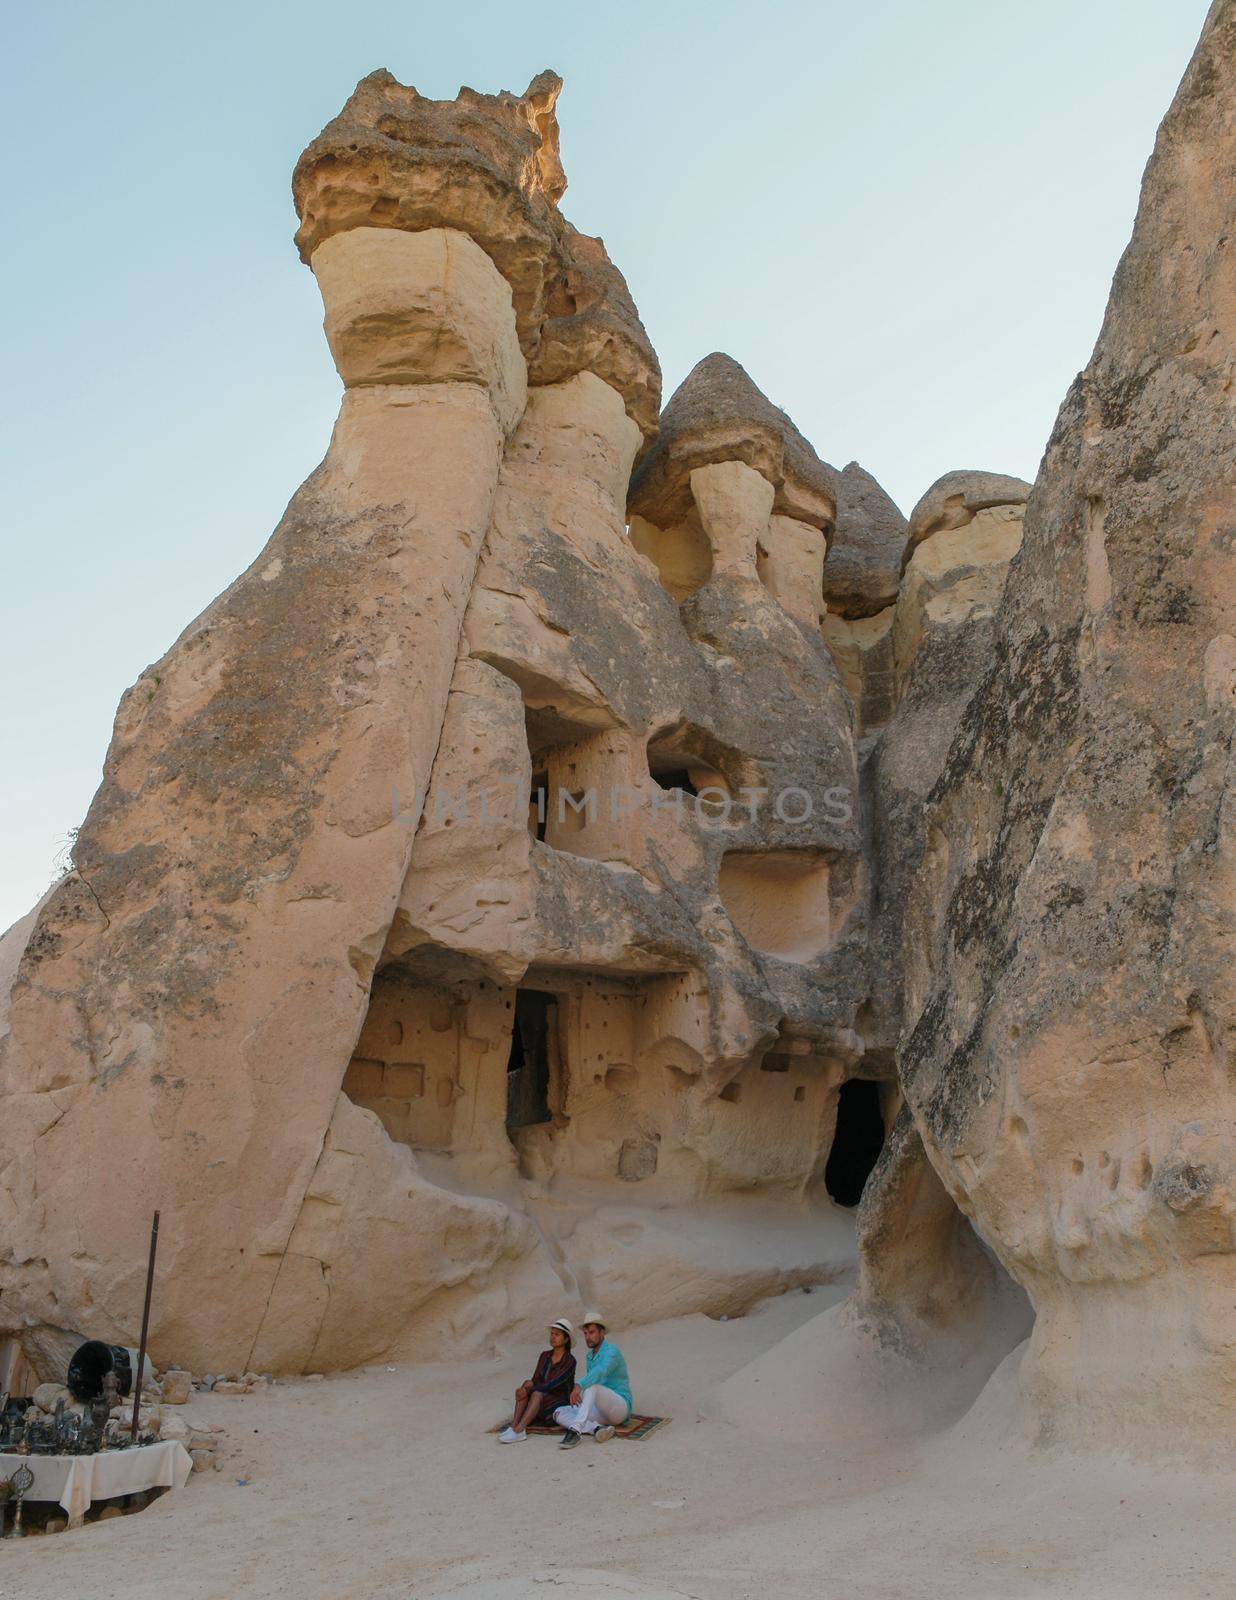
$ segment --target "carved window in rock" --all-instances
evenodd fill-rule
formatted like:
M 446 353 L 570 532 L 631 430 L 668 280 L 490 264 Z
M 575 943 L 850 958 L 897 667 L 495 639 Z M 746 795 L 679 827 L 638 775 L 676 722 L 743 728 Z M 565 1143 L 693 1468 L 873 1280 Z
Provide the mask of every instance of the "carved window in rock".
M 830 873 L 828 858 L 818 853 L 806 851 L 734 851 L 724 855 L 719 874 L 719 896 L 736 929 L 753 949 L 787 960 L 805 962 L 827 950 L 831 940 Z
M 690 798 L 698 798 L 699 790 L 696 783 L 703 777 L 698 772 L 685 768 L 669 768 L 650 772 L 654 782 L 661 788 L 669 792 L 680 790 Z
M 458 998 L 443 988 L 419 981 L 396 969 L 387 969 L 375 975 L 368 1012 L 341 1086 L 344 1094 L 355 1104 L 377 1115 L 389 1138 L 417 1150 L 447 1150 L 452 1144 L 456 1104 L 460 1096 L 458 1037 L 462 1025 Z
M 537 840 L 561 852 L 604 860 L 612 853 L 613 801 L 629 784 L 628 735 L 613 726 L 598 727 L 571 719 L 552 706 L 526 708 L 525 719 L 533 774 L 528 815 L 529 830 Z
M 665 792 L 678 792 L 691 802 L 690 813 L 711 818 L 724 818 L 738 806 L 744 807 L 736 820 L 745 820 L 746 810 L 739 793 L 745 783 L 758 788 L 758 776 L 751 762 L 703 728 L 685 720 L 655 731 L 649 738 L 647 748 L 648 771 L 654 783 Z

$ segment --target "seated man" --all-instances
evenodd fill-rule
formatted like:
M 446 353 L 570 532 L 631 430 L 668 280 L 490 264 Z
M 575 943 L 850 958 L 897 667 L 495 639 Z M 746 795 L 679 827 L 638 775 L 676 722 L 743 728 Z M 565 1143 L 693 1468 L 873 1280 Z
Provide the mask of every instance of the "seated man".
M 606 1325 L 600 1313 L 591 1311 L 586 1314 L 582 1327 L 588 1351 L 586 1369 L 581 1382 L 572 1389 L 570 1405 L 558 1407 L 553 1413 L 555 1420 L 566 1429 L 560 1448 L 571 1448 L 578 1444 L 583 1433 L 592 1434 L 601 1443 L 614 1436 L 615 1425 L 625 1421 L 632 1411 L 632 1397 L 625 1360 L 617 1347 L 608 1341 Z

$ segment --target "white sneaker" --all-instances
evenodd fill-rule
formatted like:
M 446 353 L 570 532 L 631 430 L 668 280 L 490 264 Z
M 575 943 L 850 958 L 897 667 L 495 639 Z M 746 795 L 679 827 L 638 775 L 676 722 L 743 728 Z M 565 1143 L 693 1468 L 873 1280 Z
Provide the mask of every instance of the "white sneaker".
M 606 1424 L 597 1428 L 594 1435 L 596 1442 L 607 1442 L 613 1438 L 615 1434 L 615 1428 L 611 1425 Z
M 499 1442 L 505 1443 L 516 1442 L 521 1436 L 516 1433 L 511 1426 L 507 1426 L 498 1436 Z

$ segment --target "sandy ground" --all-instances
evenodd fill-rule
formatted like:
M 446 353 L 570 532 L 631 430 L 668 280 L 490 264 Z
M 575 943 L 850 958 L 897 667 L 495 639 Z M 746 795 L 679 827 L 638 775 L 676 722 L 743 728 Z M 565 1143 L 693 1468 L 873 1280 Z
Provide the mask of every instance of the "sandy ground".
M 1001 1410 L 1010 1380 L 1007 1363 L 961 1426 L 895 1442 L 856 1423 L 853 1397 L 804 1392 L 794 1439 L 738 1427 L 726 1414 L 726 1402 L 776 1378 L 775 1345 L 816 1316 L 822 1341 L 830 1336 L 844 1283 L 809 1295 L 794 1292 L 727 1323 L 694 1315 L 623 1335 L 640 1410 L 669 1413 L 675 1421 L 653 1438 L 559 1451 L 548 1437 L 504 1447 L 483 1430 L 504 1415 L 505 1395 L 519 1375 L 496 1361 L 375 1368 L 240 1398 L 196 1396 L 187 1410 L 229 1430 L 222 1471 L 195 1477 L 144 1512 L 68 1533 L 0 1545 L 0 1596 L 13 1600 L 229 1600 L 233 1597 L 351 1600 L 468 1595 L 473 1600 L 682 1600 L 831 1600 L 1006 1600 L 1230 1597 L 1235 1592 L 1231 1478 L 1194 1476 L 1127 1464 L 1025 1456 L 1002 1444 Z

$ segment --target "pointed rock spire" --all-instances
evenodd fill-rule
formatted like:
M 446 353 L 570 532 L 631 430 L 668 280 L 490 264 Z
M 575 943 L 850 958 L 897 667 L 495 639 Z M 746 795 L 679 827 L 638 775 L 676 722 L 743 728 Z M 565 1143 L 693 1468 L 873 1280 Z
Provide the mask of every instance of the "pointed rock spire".
M 664 528 L 683 522 L 691 507 L 689 477 L 694 468 L 722 461 L 741 460 L 761 473 L 776 489 L 774 510 L 828 531 L 836 518 L 835 470 L 822 461 L 785 412 L 773 405 L 736 360 L 716 351 L 699 362 L 675 392 L 661 416 L 659 432 L 631 484 L 630 511 Z

